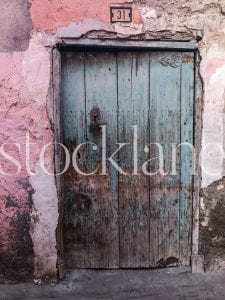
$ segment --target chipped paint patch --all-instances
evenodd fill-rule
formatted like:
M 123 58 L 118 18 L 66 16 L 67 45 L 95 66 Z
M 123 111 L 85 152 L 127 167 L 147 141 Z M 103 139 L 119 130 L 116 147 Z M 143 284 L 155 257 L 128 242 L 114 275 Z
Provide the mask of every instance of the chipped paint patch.
M 214 44 L 210 46 L 206 55 L 205 50 L 207 48 L 201 49 L 202 55 L 201 72 L 204 79 L 205 91 L 204 97 L 203 118 L 202 147 L 203 151 L 202 160 L 202 187 L 205 188 L 215 181 L 220 179 L 224 174 L 224 139 L 225 124 L 224 119 L 225 103 L 224 99 L 225 91 L 225 83 L 223 79 L 225 76 L 225 71 L 224 56 L 225 46 L 220 45 L 220 40 L 224 35 L 219 35 L 220 39 L 217 37 L 218 40 L 214 39 Z M 209 41 L 207 42 L 207 35 L 204 40 L 204 44 L 207 44 L 211 41 L 211 37 L 209 34 Z
M 55 280 L 57 272 L 56 266 L 57 264 L 57 254 L 56 231 L 57 226 L 58 222 L 58 200 L 55 182 L 54 177 L 46 174 L 41 170 L 39 168 L 39 175 L 30 177 L 30 182 L 34 190 L 33 201 L 33 211 L 31 215 L 31 221 L 30 234 L 33 242 L 34 248 L 34 261 L 35 269 L 34 276 L 36 280 L 41 278 L 46 281 Z
M 98 30 L 113 31 L 113 26 L 109 24 L 98 21 L 98 20 L 87 18 L 87 19 L 77 22 L 72 22 L 67 26 L 58 28 L 57 32 L 57 36 L 59 37 L 70 38 L 75 38 L 80 37 L 86 33 L 91 31 Z
M 46 103 L 46 98 L 47 98 L 50 80 L 50 54 L 42 44 L 42 36 L 39 32 L 35 34 L 33 34 L 29 47 L 25 54 L 23 62 L 23 69 L 22 73 L 25 81 L 30 92 L 31 99 L 36 102 L 40 105 Z
M 118 36 L 124 36 L 137 35 L 142 33 L 143 31 L 143 25 L 141 24 L 137 24 L 133 23 L 128 25 L 120 23 L 115 25 L 115 31 L 117 32 Z

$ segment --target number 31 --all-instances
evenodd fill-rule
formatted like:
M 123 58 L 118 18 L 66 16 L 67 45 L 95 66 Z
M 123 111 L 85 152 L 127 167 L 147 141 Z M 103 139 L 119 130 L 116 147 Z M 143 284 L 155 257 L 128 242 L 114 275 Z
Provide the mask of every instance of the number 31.
M 118 10 L 118 15 L 117 16 L 118 20 L 124 19 L 125 20 L 126 19 L 126 15 L 125 10 Z

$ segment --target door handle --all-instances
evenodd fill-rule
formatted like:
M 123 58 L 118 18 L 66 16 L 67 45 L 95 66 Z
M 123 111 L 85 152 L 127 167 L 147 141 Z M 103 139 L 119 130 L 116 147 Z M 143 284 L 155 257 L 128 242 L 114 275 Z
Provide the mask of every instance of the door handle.
M 100 135 L 102 131 L 101 125 L 103 125 L 100 123 L 101 117 L 101 112 L 98 106 L 94 106 L 91 110 L 89 116 L 90 114 L 91 123 L 89 127 L 90 132 L 94 135 Z

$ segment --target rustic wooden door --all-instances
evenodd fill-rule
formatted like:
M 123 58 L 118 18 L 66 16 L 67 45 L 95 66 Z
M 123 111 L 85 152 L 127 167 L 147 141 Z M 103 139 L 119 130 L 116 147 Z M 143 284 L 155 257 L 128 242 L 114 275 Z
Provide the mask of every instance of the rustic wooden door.
M 77 50 L 62 52 L 62 112 L 64 143 L 70 151 L 72 161 L 65 177 L 64 233 L 65 247 L 65 258 L 67 267 L 94 268 L 138 268 L 161 267 L 169 265 L 189 264 L 191 252 L 192 190 L 192 152 L 189 146 L 177 146 L 182 143 L 193 143 L 194 65 L 194 56 L 193 52 L 133 51 L 110 50 L 112 51 Z M 163 150 L 163 160 L 159 157 Z M 164 174 L 159 172 L 163 167 Z M 173 145 L 177 145 L 176 152 Z

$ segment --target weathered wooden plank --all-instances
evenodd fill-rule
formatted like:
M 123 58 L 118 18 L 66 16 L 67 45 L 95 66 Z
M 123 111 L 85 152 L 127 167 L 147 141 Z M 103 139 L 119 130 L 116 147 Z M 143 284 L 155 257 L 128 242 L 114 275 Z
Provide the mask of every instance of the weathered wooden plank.
M 86 142 L 86 129 L 85 88 L 84 75 L 85 77 L 84 62 L 85 58 L 83 52 L 79 52 L 75 53 L 71 52 L 67 52 L 62 54 L 62 106 L 63 120 L 64 144 L 69 149 L 71 156 L 76 147 L 80 144 Z M 87 197 L 85 195 L 85 190 L 86 180 L 84 176 L 80 176 L 77 172 L 74 171 L 72 164 L 65 175 L 65 198 L 64 229 L 65 249 L 66 267 L 84 267 L 87 265 L 88 257 L 88 217 L 87 213 L 88 209 Z M 85 153 L 82 148 L 79 154 L 80 155 L 80 159 L 78 163 L 80 169 L 85 170 Z
M 73 152 L 77 145 L 87 142 L 94 143 L 82 147 L 77 154 L 78 167 L 84 172 L 91 172 L 97 169 L 96 174 L 85 176 L 74 171 L 71 165 L 65 177 L 65 224 L 64 229 L 66 262 L 68 267 L 112 268 L 149 267 L 172 265 L 177 262 L 188 263 L 190 252 L 190 236 L 192 192 L 192 182 L 189 174 L 191 158 L 187 147 L 178 148 L 176 155 L 176 174 L 172 174 L 172 143 L 177 145 L 185 141 L 193 142 L 193 86 L 194 78 L 192 52 L 119 52 L 116 58 L 115 52 L 78 51 L 74 52 L 64 52 L 62 56 L 62 100 L 64 144 Z M 131 143 L 120 151 L 119 156 L 112 157 L 128 175 L 118 174 L 113 166 L 108 163 L 108 175 L 102 175 L 102 130 L 100 126 L 105 126 L 107 132 L 106 157 L 110 157 L 117 148 L 116 142 Z M 149 154 L 144 152 L 150 142 L 163 145 L 165 171 L 171 173 L 164 176 L 157 174 L 151 177 L 142 175 L 141 167 L 146 160 L 152 159 L 145 170 L 154 172 L 158 169 L 159 155 L 156 145 L 151 145 Z M 134 169 L 133 154 L 137 152 L 138 170 Z M 134 143 L 135 129 L 138 137 L 138 144 Z M 118 225 L 118 213 L 120 218 Z
M 62 102 L 64 134 L 64 140 L 73 140 L 76 135 L 76 143 L 81 143 L 85 141 L 86 134 L 85 113 L 85 96 L 84 73 L 84 52 L 64 52 L 62 58 Z
M 150 260 L 151 266 L 164 266 L 173 264 L 178 262 L 179 256 L 179 179 L 180 181 L 179 173 L 175 176 L 171 176 L 172 166 L 172 154 L 171 143 L 180 143 L 180 65 L 179 63 L 180 53 L 173 53 L 159 52 L 151 54 L 150 79 L 150 89 L 151 93 L 150 104 L 150 139 L 151 143 L 159 143 L 163 148 L 164 157 L 163 162 L 164 167 L 161 172 L 169 172 L 168 175 L 163 175 L 158 172 L 159 168 L 159 151 L 157 145 L 151 145 L 150 157 L 153 159 L 151 165 L 151 172 L 156 174 L 150 178 Z M 177 166 L 179 166 L 179 159 L 177 154 L 176 158 L 177 162 Z
M 121 48 L 126 49 L 132 51 L 132 49 L 139 49 L 154 50 L 161 49 L 165 50 L 167 49 L 172 50 L 170 49 L 175 49 L 175 51 L 180 50 L 193 50 L 197 49 L 198 46 L 196 42 L 177 42 L 171 41 L 173 42 L 165 41 L 127 41 L 129 40 L 123 41 L 108 40 L 104 40 L 82 39 L 74 39 L 63 37 L 62 41 L 59 45 L 62 49 L 66 49 L 66 45 L 68 46 L 85 47 L 104 48 L 104 47 L 108 49 L 111 48 Z
M 53 113 L 54 135 L 54 141 L 57 143 L 63 143 L 62 136 L 62 118 L 60 102 L 61 74 L 61 54 L 57 49 L 53 49 L 52 52 L 52 93 L 51 97 L 53 98 Z M 58 198 L 59 216 L 59 220 L 56 232 L 57 243 L 58 255 L 57 267 L 58 269 L 59 279 L 63 279 L 65 274 L 64 251 L 64 239 L 63 228 L 64 206 L 64 183 L 63 176 L 59 176 L 55 176 L 57 191 Z M 54 149 L 55 161 L 55 169 L 57 175 L 63 170 L 63 152 L 62 148 L 55 145 Z
M 119 253 L 118 249 L 119 245 L 118 218 L 118 179 L 116 170 L 111 165 L 107 164 L 107 175 L 101 175 L 102 171 L 102 165 L 100 162 L 102 158 L 102 131 L 100 126 L 105 125 L 107 132 L 106 157 L 110 157 L 116 149 L 117 131 L 117 70 L 115 53 L 111 52 L 86 52 L 85 68 L 86 72 L 85 80 L 86 86 L 87 134 L 87 140 L 93 143 L 97 146 L 97 150 L 93 151 L 92 147 L 88 147 L 87 155 L 89 161 L 88 166 L 89 172 L 98 169 L 95 175 L 87 176 L 87 190 L 91 200 L 91 207 L 89 227 L 89 267 L 98 268 L 117 268 L 119 264 Z
M 181 159 L 181 172 L 180 211 L 180 258 L 183 264 L 190 265 L 191 247 L 191 235 L 192 213 L 193 176 L 195 171 L 194 164 L 195 164 L 194 157 L 194 141 L 193 137 L 194 119 L 194 102 L 193 104 L 194 96 L 194 57 L 193 53 L 186 52 L 182 54 L 181 85 L 181 144 L 185 144 L 180 147 Z
M 195 54 L 195 82 L 194 105 L 194 142 L 196 153 L 196 176 L 194 176 L 193 185 L 194 192 L 193 193 L 193 201 L 192 232 L 192 255 L 198 256 L 199 252 L 199 231 L 200 199 L 201 177 L 200 157 L 202 136 L 201 137 L 202 129 L 202 104 L 203 88 L 200 73 L 200 62 L 201 60 L 200 55 L 197 51 Z
M 149 142 L 149 61 L 149 53 L 127 52 L 120 52 L 118 55 L 118 105 L 119 109 L 118 114 L 118 142 L 130 143 L 120 151 L 119 158 L 121 169 L 129 175 L 119 174 L 119 205 L 120 227 L 120 267 L 126 268 L 149 267 L 149 178 L 142 173 L 141 168 L 147 157 L 144 151 L 145 147 Z M 137 154 L 137 162 L 135 157 Z

